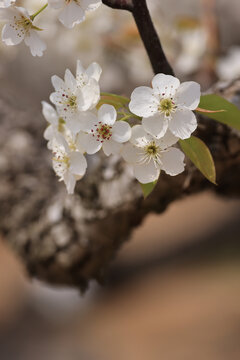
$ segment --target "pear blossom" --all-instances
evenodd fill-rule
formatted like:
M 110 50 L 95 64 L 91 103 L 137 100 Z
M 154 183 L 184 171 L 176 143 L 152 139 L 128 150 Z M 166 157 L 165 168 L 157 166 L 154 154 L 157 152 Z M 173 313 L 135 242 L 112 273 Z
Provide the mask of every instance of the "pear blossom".
M 74 133 L 80 132 L 81 126 L 81 121 L 87 114 L 86 112 L 94 108 L 100 99 L 100 88 L 98 83 L 101 73 L 101 69 L 99 65 L 95 63 L 91 64 L 85 72 L 79 60 L 77 63 L 77 68 L 76 79 L 69 69 L 65 71 L 64 81 L 56 75 L 52 76 L 52 83 L 55 90 L 50 96 L 51 102 L 56 105 L 59 114 L 66 122 L 67 127 Z
M 123 143 L 127 142 L 131 136 L 131 127 L 127 122 L 123 121 L 116 121 L 117 117 L 117 113 L 115 109 L 112 105 L 104 104 L 99 108 L 97 116 L 93 114 L 90 116 L 85 118 L 84 122 L 82 124 L 82 130 L 78 136 L 78 144 L 89 154 L 93 154 L 97 152 L 102 148 L 106 156 L 119 153 Z
M 45 119 L 48 123 L 48 125 L 44 132 L 44 137 L 48 142 L 47 147 L 52 150 L 52 143 L 59 133 L 64 134 L 66 131 L 65 125 L 65 121 L 61 118 L 53 106 L 52 106 L 48 103 L 44 101 L 42 101 L 42 112 Z
M 12 5 L 14 5 L 16 0 L 0 0 L 0 8 L 6 8 Z
M 62 24 L 66 27 L 68 28 L 72 28 L 77 24 L 82 23 L 85 19 L 85 13 L 91 11 L 95 10 L 101 5 L 102 1 L 100 0 L 49 0 L 48 2 L 50 6 L 51 7 L 55 9 L 62 9 L 62 10 L 59 15 L 59 19 Z
M 71 151 L 67 143 L 63 137 L 59 136 L 58 138 L 53 141 L 53 157 L 52 162 L 54 171 L 59 178 L 59 181 L 64 181 L 67 189 L 68 194 L 73 194 L 76 183 L 76 181 L 81 179 L 84 175 L 86 171 L 87 166 L 87 162 L 84 156 L 81 152 L 77 151 Z
M 27 10 L 21 7 L 10 6 L 1 10 L 0 19 L 8 21 L 4 26 L 2 32 L 2 39 L 6 45 L 16 45 L 20 43 L 24 40 L 25 44 L 29 47 L 32 55 L 35 56 L 42 56 L 43 52 L 46 48 L 46 44 L 41 40 L 36 31 L 41 29 L 34 26 L 29 14 L 28 14 Z
M 152 88 L 144 86 L 139 87 L 134 90 L 131 96 L 131 100 L 129 104 L 130 111 L 138 116 L 143 117 L 142 124 L 146 131 L 157 138 L 162 137 L 168 129 L 177 137 L 181 139 L 185 139 L 190 137 L 192 132 L 197 128 L 197 121 L 195 115 L 192 110 L 196 109 L 200 101 L 200 86 L 198 83 L 191 81 L 180 84 L 180 81 L 175 77 L 163 74 L 157 74 L 152 81 Z
M 121 152 L 124 159 L 127 162 L 132 166 L 134 175 L 138 181 L 144 184 L 152 182 L 158 179 L 161 170 L 164 170 L 168 175 L 174 176 L 184 171 L 184 154 L 179 149 L 172 147 L 178 140 L 168 129 L 164 136 L 158 139 L 147 133 L 144 129 L 142 125 L 136 125 L 132 127 L 132 136 L 129 142 L 125 144 Z

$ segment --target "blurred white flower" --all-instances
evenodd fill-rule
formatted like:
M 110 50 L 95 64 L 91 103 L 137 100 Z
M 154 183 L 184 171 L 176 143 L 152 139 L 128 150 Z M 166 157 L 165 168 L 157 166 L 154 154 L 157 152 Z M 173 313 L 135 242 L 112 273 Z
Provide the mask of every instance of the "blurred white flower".
M 39 37 L 36 30 L 41 30 L 34 26 L 30 17 L 26 9 L 20 7 L 10 6 L 10 7 L 0 10 L 0 20 L 6 20 L 7 22 L 4 26 L 2 32 L 2 39 L 6 45 L 16 45 L 20 43 L 24 40 L 25 44 L 29 46 L 32 56 L 42 56 L 43 52 L 46 48 L 45 44 Z
M 123 143 L 128 141 L 131 136 L 131 127 L 127 122 L 123 121 L 116 121 L 117 115 L 115 108 L 111 105 L 103 104 L 98 111 L 98 117 L 91 113 L 91 117 L 86 117 L 82 127 L 83 132 L 79 132 L 78 141 L 79 146 L 83 148 L 88 154 L 93 154 L 97 152 L 102 148 L 106 156 L 119 153 Z
M 179 140 L 169 131 L 161 138 L 157 139 L 146 132 L 142 125 L 135 125 L 132 129 L 132 136 L 129 143 L 125 144 L 122 151 L 122 155 L 125 161 L 127 161 L 133 168 L 134 175 L 138 181 L 144 184 L 152 182 L 158 179 L 161 170 L 164 170 L 168 175 L 174 176 L 184 171 L 184 154 L 178 149 L 171 146 Z
M 102 4 L 101 0 L 48 0 L 49 5 L 53 8 L 56 9 L 62 9 L 62 10 L 59 15 L 59 19 L 62 24 L 66 27 L 69 28 L 73 28 L 73 26 L 80 23 L 85 20 L 85 13 L 96 9 Z
M 158 138 L 162 137 L 166 132 L 168 128 L 176 136 L 182 139 L 190 138 L 192 132 L 196 129 L 197 123 L 195 115 L 192 111 L 197 108 L 200 100 L 200 85 L 195 82 L 185 82 L 180 85 L 180 81 L 176 78 L 172 76 L 163 74 L 157 74 L 152 81 L 153 88 L 142 86 L 137 88 L 133 91 L 129 105 L 131 112 L 143 118 L 142 123 L 145 130 L 152 135 Z
M 6 8 L 16 3 L 14 2 L 17 0 L 0 0 L 0 8 Z
M 59 133 L 64 134 L 66 130 L 65 127 L 65 122 L 59 115 L 53 106 L 44 101 L 42 101 L 42 112 L 45 119 L 49 124 L 46 129 L 44 133 L 44 137 L 48 142 L 47 147 L 52 150 L 52 143 Z
M 81 179 L 84 175 L 86 171 L 87 166 L 87 162 L 84 156 L 81 152 L 77 151 L 71 151 L 67 143 L 64 138 L 59 136 L 58 138 L 53 141 L 53 157 L 52 161 L 54 170 L 56 174 L 59 178 L 59 181 L 64 181 L 66 186 L 68 194 L 73 194 L 75 186 L 77 180 Z
M 227 56 L 223 57 L 222 57 L 218 60 L 216 68 L 217 72 L 218 75 L 221 80 L 233 80 L 239 77 L 240 75 L 240 47 L 234 46 L 228 50 Z

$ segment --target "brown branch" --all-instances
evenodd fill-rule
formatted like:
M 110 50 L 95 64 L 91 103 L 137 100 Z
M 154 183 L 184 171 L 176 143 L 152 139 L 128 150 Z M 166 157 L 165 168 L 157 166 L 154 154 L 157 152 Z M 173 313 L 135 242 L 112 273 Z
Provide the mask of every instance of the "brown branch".
M 133 0 L 103 0 L 102 3 L 112 8 L 117 9 L 132 11 L 133 6 L 132 1 Z

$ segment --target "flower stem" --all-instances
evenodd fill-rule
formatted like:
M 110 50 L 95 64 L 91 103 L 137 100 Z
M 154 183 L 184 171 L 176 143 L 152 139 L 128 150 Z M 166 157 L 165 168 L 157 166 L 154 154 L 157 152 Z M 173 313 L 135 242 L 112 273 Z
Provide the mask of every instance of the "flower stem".
M 45 4 L 45 5 L 32 15 L 30 17 L 32 21 L 33 21 L 35 17 L 41 13 L 48 5 L 48 3 Z

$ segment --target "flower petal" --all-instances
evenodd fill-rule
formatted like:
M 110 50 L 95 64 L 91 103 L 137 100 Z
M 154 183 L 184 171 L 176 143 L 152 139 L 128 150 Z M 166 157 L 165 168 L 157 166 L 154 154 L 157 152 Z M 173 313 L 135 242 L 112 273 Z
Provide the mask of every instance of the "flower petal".
M 178 175 L 180 173 L 184 171 L 184 165 L 185 167 L 184 160 L 184 156 L 183 152 L 176 148 L 170 148 L 164 152 L 161 153 L 162 169 L 168 174 L 172 176 Z
M 102 145 L 103 152 L 104 152 L 106 156 L 108 156 L 112 154 L 114 155 L 119 154 L 122 147 L 122 144 L 113 140 L 110 139 L 103 142 L 103 147 Z
M 69 171 L 66 171 L 63 176 L 63 179 L 67 189 L 68 194 L 72 194 L 74 193 L 74 189 L 76 184 L 76 179 L 74 175 Z
M 134 175 L 138 181 L 144 184 L 152 182 L 158 179 L 158 178 L 160 174 L 160 168 L 156 167 L 152 159 L 149 163 L 146 163 L 138 165 L 134 165 L 133 169 L 134 173 Z
M 58 121 L 59 117 L 56 111 L 53 106 L 52 106 L 48 103 L 44 101 L 42 101 L 42 111 L 43 115 L 47 122 L 48 122 L 53 125 L 58 125 Z
M 186 109 L 182 109 L 177 111 L 176 112 L 169 123 L 169 128 L 170 130 L 173 134 L 181 139 L 185 139 L 190 137 L 197 127 L 197 121 L 195 115 L 191 110 Z
M 59 17 L 60 22 L 66 27 L 69 28 L 73 28 L 74 25 L 79 23 L 83 21 L 85 18 L 85 14 L 81 6 L 76 3 L 75 1 L 71 1 L 70 3 L 66 5 L 60 14 Z
M 92 113 L 88 111 L 89 112 L 82 112 L 79 114 L 79 118 L 81 125 L 80 124 L 81 130 L 86 132 L 91 133 L 91 130 L 95 130 L 95 125 L 99 124 L 98 123 L 98 120 L 96 116 Z
M 189 109 L 192 110 L 196 109 L 200 101 L 201 92 L 200 90 L 200 86 L 198 83 L 191 81 L 187 82 L 185 82 L 181 84 L 179 88 L 178 88 L 174 99 L 176 103 Z
M 131 138 L 131 129 L 130 125 L 126 122 L 122 121 L 116 121 L 113 126 L 112 131 L 112 139 L 117 142 L 122 143 L 126 142 L 127 141 Z
M 136 125 L 132 127 L 132 135 L 130 141 L 133 144 L 140 147 L 144 147 L 149 142 L 153 140 L 152 136 L 148 134 L 147 134 L 142 125 Z
M 157 138 L 163 137 L 166 132 L 168 127 L 168 121 L 164 116 L 164 115 L 158 113 L 153 116 L 147 118 L 143 118 L 142 123 L 144 130 Z
M 98 83 L 94 80 L 96 79 L 90 79 L 89 83 L 79 88 L 78 89 L 76 93 L 77 99 L 78 109 L 81 111 L 85 111 L 90 110 L 94 108 L 98 102 L 100 98 L 100 89 Z
M 100 78 L 102 71 L 102 69 L 98 63 L 94 62 L 95 63 L 90 64 L 87 69 L 86 72 L 86 74 L 90 77 L 88 78 L 92 78 L 94 79 L 98 82 Z
M 153 90 L 149 87 L 143 86 L 137 88 L 132 92 L 131 96 L 131 100 L 129 104 L 129 107 L 130 111 L 138 116 L 143 117 L 147 117 L 152 116 L 155 112 L 156 114 L 158 106 L 158 102 L 157 100 L 154 96 L 153 94 Z
M 165 149 L 171 146 L 176 143 L 180 139 L 173 135 L 172 132 L 168 129 L 163 137 L 160 138 L 156 140 L 156 144 L 159 145 L 160 148 L 164 150 Z
M 121 154 L 123 158 L 126 162 L 134 164 L 138 162 L 141 156 L 141 149 L 137 147 L 130 143 L 127 143 L 126 145 L 125 143 L 122 149 Z
M 95 10 L 101 5 L 102 1 L 100 0 L 82 0 L 81 5 L 86 11 L 93 11 Z
M 77 143 L 77 147 L 78 145 L 80 149 L 84 149 L 88 154 L 94 154 L 100 150 L 102 146 L 102 144 L 101 142 L 97 140 L 97 138 L 90 134 L 86 134 L 82 132 L 80 132 L 78 136 Z
M 84 156 L 84 155 L 79 152 L 74 151 L 69 154 L 70 164 L 69 170 L 70 170 L 72 174 L 82 176 L 85 174 L 87 166 L 87 162 L 85 157 Z
M 39 57 L 43 55 L 43 51 L 46 50 L 46 45 L 44 41 L 40 39 L 40 38 L 36 31 L 31 29 L 27 35 L 26 35 L 24 40 L 26 45 L 29 46 L 31 53 L 34 56 L 39 56 Z
M 73 134 L 77 134 L 81 129 L 81 119 L 78 112 L 76 114 L 69 116 L 65 116 L 66 126 Z
M 71 92 L 75 92 L 74 91 L 76 88 L 76 80 L 73 75 L 69 69 L 66 69 L 64 78 L 66 86 Z
M 115 122 L 117 117 L 117 113 L 115 109 L 112 105 L 104 104 L 99 108 L 98 113 L 98 120 L 102 122 L 104 124 L 109 125 L 113 125 Z
M 61 78 L 56 75 L 54 75 L 51 77 L 51 81 L 53 86 L 55 90 L 55 91 L 59 91 L 64 92 L 66 91 L 66 87 L 64 82 Z
M 19 31 L 19 30 L 15 25 L 13 21 L 12 23 L 8 23 L 4 25 L 2 32 L 2 40 L 6 45 L 10 46 L 19 44 L 24 38 L 25 34 L 25 32 Z
M 180 85 L 180 80 L 175 77 L 170 75 L 166 75 L 161 73 L 156 75 L 155 75 L 152 81 L 152 85 L 155 93 L 163 95 L 165 97 L 169 97 L 175 94 L 176 90 Z
M 49 6 L 55 9 L 59 9 L 63 7 L 65 3 L 65 0 L 48 0 Z

